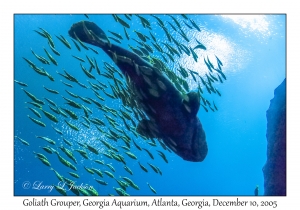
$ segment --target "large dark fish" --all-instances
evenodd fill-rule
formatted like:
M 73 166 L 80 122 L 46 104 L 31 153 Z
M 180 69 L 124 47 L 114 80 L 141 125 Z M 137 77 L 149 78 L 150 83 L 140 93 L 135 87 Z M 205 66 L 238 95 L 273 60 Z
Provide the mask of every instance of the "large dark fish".
M 208 152 L 205 133 L 197 114 L 200 104 L 200 98 L 197 92 L 191 92 L 183 96 L 180 93 L 168 79 L 162 74 L 160 70 L 154 67 L 136 54 L 110 43 L 105 34 L 95 23 L 87 21 L 82 21 L 74 24 L 69 31 L 69 35 L 73 38 L 78 37 L 81 41 L 101 48 L 115 63 L 126 77 L 128 83 L 132 88 L 137 101 L 139 105 L 147 115 L 149 119 L 142 119 L 137 127 L 137 131 L 146 137 L 162 139 L 167 146 L 183 159 L 188 161 L 199 162 L 204 160 Z

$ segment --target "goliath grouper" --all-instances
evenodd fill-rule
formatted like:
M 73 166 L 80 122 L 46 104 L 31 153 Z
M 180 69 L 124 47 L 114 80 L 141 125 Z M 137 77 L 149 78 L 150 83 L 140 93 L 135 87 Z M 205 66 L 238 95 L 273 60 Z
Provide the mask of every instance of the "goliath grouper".
M 208 152 L 205 133 L 197 114 L 200 104 L 200 96 L 195 92 L 190 92 L 183 96 L 166 77 L 162 74 L 160 70 L 144 60 L 136 54 L 120 47 L 109 42 L 103 30 L 98 27 L 95 23 L 87 21 L 82 21 L 74 24 L 69 31 L 69 35 L 73 38 L 78 40 L 101 48 L 115 63 L 126 77 L 130 87 L 134 90 L 135 99 L 146 114 L 149 119 L 142 119 L 137 126 L 137 131 L 146 137 L 162 139 L 167 146 L 178 155 L 187 161 L 200 162 L 204 160 Z

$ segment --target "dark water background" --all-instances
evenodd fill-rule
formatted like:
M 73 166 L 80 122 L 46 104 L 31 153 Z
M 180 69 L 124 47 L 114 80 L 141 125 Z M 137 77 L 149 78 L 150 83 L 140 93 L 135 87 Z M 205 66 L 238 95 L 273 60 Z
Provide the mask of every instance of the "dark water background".
M 191 57 L 176 57 L 175 62 L 203 74 L 208 71 L 203 61 L 203 56 L 208 56 L 215 63 L 214 55 L 218 56 L 224 64 L 223 71 L 228 78 L 224 83 L 213 85 L 221 92 L 223 96 L 211 95 L 205 92 L 204 97 L 215 102 L 218 108 L 217 112 L 207 112 L 201 107 L 198 114 L 206 133 L 209 151 L 205 161 L 198 163 L 188 162 L 183 160 L 175 154 L 164 151 L 170 163 L 165 163 L 157 154 L 156 149 L 163 151 L 162 147 L 156 148 L 152 147 L 141 138 L 135 139 L 138 144 L 150 150 L 156 157 L 152 160 L 145 151 L 141 152 L 132 145 L 131 150 L 138 158 L 140 162 L 148 168 L 149 172 L 145 173 L 139 166 L 137 161 L 131 159 L 124 154 L 127 164 L 133 172 L 133 176 L 127 173 L 123 168 L 123 164 L 100 155 L 97 157 L 89 152 L 90 159 L 102 159 L 107 163 L 112 163 L 116 170 L 115 177 L 126 176 L 130 178 L 140 187 L 139 191 L 129 187 L 126 191 L 131 195 L 154 195 L 147 186 L 147 182 L 153 186 L 159 195 L 252 195 L 257 184 L 261 187 L 259 194 L 263 195 L 263 179 L 262 168 L 266 160 L 266 111 L 273 96 L 273 90 L 285 79 L 285 49 L 285 15 L 243 16 L 239 19 L 216 15 L 187 15 L 201 26 L 202 31 L 192 30 L 183 25 L 185 30 L 189 37 L 196 38 L 206 46 L 207 50 L 198 50 L 199 61 L 195 63 Z M 61 83 L 60 80 L 70 83 L 55 72 L 63 73 L 63 68 L 71 73 L 82 83 L 88 85 L 87 78 L 80 69 L 79 62 L 70 55 L 75 55 L 83 58 L 87 55 L 96 58 L 101 69 L 103 69 L 102 60 L 112 64 L 114 63 L 98 48 L 99 56 L 92 52 L 83 50 L 79 52 L 71 41 L 67 33 L 72 24 L 81 20 L 88 20 L 84 15 L 14 15 L 14 79 L 28 84 L 27 90 L 42 100 L 45 96 L 61 106 L 69 109 L 61 95 L 70 98 L 65 89 L 84 97 L 96 98 L 91 90 L 82 88 L 74 83 L 72 89 Z M 29 147 L 24 146 L 21 142 L 15 139 L 14 144 L 14 195 L 60 195 L 54 188 L 51 192 L 45 189 L 23 189 L 23 183 L 28 181 L 32 184 L 40 181 L 45 187 L 59 182 L 53 171 L 34 157 L 33 151 L 45 154 L 50 162 L 52 167 L 62 175 L 75 180 L 67 173 L 73 170 L 66 167 L 59 162 L 55 154 L 49 155 L 40 148 L 48 143 L 34 136 L 47 136 L 56 141 L 56 147 L 62 143 L 62 136 L 58 134 L 52 129 L 51 124 L 63 131 L 65 138 L 74 141 L 87 142 L 94 146 L 101 151 L 107 150 L 96 138 L 104 138 L 93 125 L 89 130 L 79 123 L 84 120 L 72 121 L 81 128 L 80 132 L 72 131 L 64 122 L 64 117 L 58 115 L 59 123 L 54 124 L 42 114 L 42 121 L 47 124 L 46 128 L 40 127 L 32 122 L 26 115 L 36 118 L 32 112 L 26 108 L 31 105 L 23 103 L 30 100 L 27 95 L 21 90 L 21 86 L 14 83 L 14 134 L 30 143 Z M 74 152 L 77 162 L 77 172 L 80 176 L 76 183 L 93 186 L 101 195 L 116 194 L 113 187 L 119 187 L 116 181 L 104 175 L 103 179 L 110 184 L 103 187 L 93 180 L 99 176 L 87 173 L 83 166 L 96 168 L 109 171 L 108 167 L 100 165 L 89 160 L 84 160 L 78 153 Z M 128 49 L 128 44 L 136 46 L 135 42 L 126 40 L 121 24 L 116 23 L 111 15 L 89 15 L 89 20 L 95 22 L 105 31 L 109 30 L 120 33 L 124 39 L 121 46 Z M 40 26 L 51 34 L 61 55 L 55 57 L 44 38 L 34 32 Z M 31 48 L 38 54 L 46 57 L 43 46 L 57 59 L 58 66 L 41 64 L 31 53 Z M 22 58 L 28 58 L 40 67 L 42 66 L 55 78 L 55 82 L 34 72 Z M 133 16 L 130 22 L 122 15 L 119 15 L 130 24 L 129 35 L 138 39 L 133 30 L 144 32 L 148 34 L 137 17 Z M 168 40 L 161 29 L 157 26 L 155 18 L 148 15 L 141 15 L 151 22 L 155 36 L 160 42 Z M 119 110 L 121 106 L 120 100 L 113 100 L 101 93 L 105 100 L 106 106 Z M 61 35 L 69 40 L 72 46 L 71 50 L 67 48 L 53 35 Z M 103 113 L 93 105 L 86 104 L 93 112 L 94 117 L 103 118 Z M 147 161 L 161 168 L 163 175 L 157 174 L 147 165 Z M 46 91 L 43 86 L 59 91 L 60 95 L 55 95 Z M 158 15 L 162 20 L 172 22 L 171 18 L 166 15 Z M 197 87 L 190 76 L 188 81 L 192 90 Z M 98 80 L 108 84 L 107 78 L 98 76 Z M 81 116 L 84 111 L 71 109 Z M 184 19 L 178 15 L 173 15 L 179 20 Z M 173 63 L 169 62 L 169 67 L 174 68 Z M 45 110 L 50 111 L 49 106 L 45 105 Z M 78 144 L 74 142 L 74 148 L 79 148 Z M 195 41 L 191 41 L 191 46 L 195 46 Z M 63 157 L 67 159 L 64 153 L 60 152 Z M 74 195 L 71 191 L 67 195 Z M 117 142 L 116 147 L 121 144 Z

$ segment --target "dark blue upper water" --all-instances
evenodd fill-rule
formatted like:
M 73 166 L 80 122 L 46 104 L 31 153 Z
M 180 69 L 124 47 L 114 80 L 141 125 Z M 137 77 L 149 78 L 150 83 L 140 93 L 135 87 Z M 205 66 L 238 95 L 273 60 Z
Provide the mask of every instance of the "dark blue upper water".
M 44 105 L 43 109 L 56 115 L 60 121 L 56 124 L 51 121 L 40 111 L 46 127 L 42 127 L 32 122 L 26 115 L 39 119 L 26 107 L 34 107 L 25 103 L 31 101 L 18 84 L 14 83 L 14 134 L 30 143 L 28 147 L 15 138 L 14 145 L 14 195 L 60 195 L 56 190 L 34 189 L 34 183 L 44 187 L 60 183 L 55 174 L 50 168 L 54 168 L 61 175 L 76 181 L 76 185 L 92 185 L 100 195 L 116 194 L 114 187 L 119 187 L 116 181 L 106 175 L 102 178 L 88 173 L 83 166 L 110 171 L 108 167 L 96 163 L 90 160 L 99 159 L 112 164 L 117 171 L 113 173 L 118 180 L 120 176 L 130 177 L 139 187 L 139 191 L 128 186 L 127 191 L 130 195 L 154 195 L 148 187 L 147 182 L 156 190 L 158 195 L 253 195 L 256 185 L 260 186 L 259 195 L 263 194 L 263 177 L 262 168 L 266 160 L 266 112 L 273 97 L 273 91 L 285 78 L 286 25 L 285 15 L 243 16 L 187 15 L 201 27 L 201 32 L 189 28 L 182 22 L 184 18 L 179 15 L 174 15 L 191 41 L 188 43 L 174 31 L 166 21 L 176 24 L 168 15 L 156 15 L 164 21 L 167 28 L 179 41 L 191 47 L 196 46 L 195 38 L 206 46 L 206 50 L 196 50 L 199 59 L 197 63 L 190 57 L 183 55 L 179 58 L 175 56 L 175 62 L 166 64 L 177 73 L 178 64 L 204 75 L 209 72 L 202 59 L 208 57 L 216 65 L 216 54 L 223 64 L 223 71 L 227 78 L 226 82 L 213 84 L 221 92 L 221 98 L 216 94 L 209 94 L 203 86 L 204 95 L 210 102 L 214 101 L 218 108 L 217 112 L 206 112 L 201 106 L 198 115 L 205 130 L 209 150 L 205 161 L 196 163 L 185 161 L 175 154 L 164 150 L 159 146 L 153 147 L 141 138 L 136 138 L 132 133 L 128 133 L 139 145 L 149 150 L 155 156 L 153 161 L 145 151 L 139 151 L 132 145 L 131 150 L 142 164 L 148 168 L 148 174 L 141 170 L 137 161 L 128 157 L 120 146 L 124 145 L 123 141 L 114 142 L 106 138 L 92 124 L 89 130 L 79 122 L 85 122 L 83 118 L 76 120 L 66 119 L 81 128 L 79 132 L 70 129 L 66 124 L 62 115 L 57 115 L 51 111 L 48 105 Z M 78 61 L 72 55 L 78 56 L 86 60 L 84 65 L 88 68 L 86 55 L 97 60 L 100 69 L 104 72 L 102 60 L 114 65 L 112 60 L 98 48 L 98 55 L 90 50 L 77 51 L 67 32 L 74 22 L 88 19 L 83 15 L 14 15 L 14 79 L 26 83 L 25 89 L 40 99 L 49 98 L 59 106 L 73 110 L 80 116 L 84 115 L 83 111 L 71 108 L 62 97 L 72 98 L 65 89 L 84 97 L 96 98 L 91 89 L 85 89 L 74 83 L 69 82 L 56 72 L 63 73 L 64 68 L 82 83 L 89 86 L 88 81 L 95 82 L 83 74 Z M 63 137 L 73 142 L 72 150 L 81 148 L 75 141 L 90 143 L 100 151 L 108 150 L 97 138 L 109 141 L 118 148 L 125 158 L 127 166 L 133 171 L 133 176 L 123 169 L 123 164 L 102 155 L 97 156 L 88 151 L 90 161 L 83 158 L 75 151 L 77 172 L 63 165 L 54 154 L 47 154 L 41 147 L 51 144 L 35 136 L 46 136 L 56 141 L 55 147 L 64 158 L 72 162 L 58 147 L 62 144 L 69 148 L 62 140 L 62 136 L 55 132 L 51 125 L 63 131 Z M 120 33 L 123 37 L 121 46 L 129 50 L 128 44 L 138 46 L 135 41 L 126 39 L 122 25 L 116 22 L 111 15 L 89 15 L 89 20 L 95 22 L 108 34 L 107 30 Z M 122 19 L 129 23 L 131 28 L 126 30 L 130 37 L 139 40 L 134 30 L 144 33 L 149 36 L 148 30 L 143 27 L 139 18 L 133 15 L 131 21 L 120 15 Z M 168 42 L 164 31 L 160 29 L 155 18 L 148 15 L 141 15 L 151 23 L 152 31 L 158 42 Z M 50 33 L 54 40 L 56 49 L 61 53 L 59 57 L 51 51 L 46 39 L 32 30 L 40 31 L 39 26 Z M 35 58 L 30 49 L 47 59 L 43 47 L 58 61 L 58 66 L 43 64 Z M 29 59 L 54 77 L 54 82 L 32 70 L 22 57 Z M 121 109 L 121 101 L 112 99 L 101 93 L 105 101 L 101 103 L 116 110 Z M 103 113 L 94 104 L 88 105 L 76 98 L 77 102 L 84 104 L 93 111 L 93 116 L 104 120 Z M 46 166 L 34 155 L 33 151 L 45 154 L 52 166 Z M 55 36 L 63 35 L 70 43 L 73 49 L 68 49 Z M 98 80 L 108 85 L 110 80 L 92 70 Z M 154 172 L 146 162 L 159 166 L 162 176 Z M 191 76 L 187 80 L 191 90 L 196 89 L 197 85 Z M 156 150 L 164 151 L 170 163 L 165 163 Z M 93 178 L 102 179 L 109 184 L 104 186 L 97 183 Z M 59 91 L 58 95 L 45 90 L 42 86 Z M 81 177 L 77 179 L 69 175 L 71 171 L 75 172 Z M 31 186 L 28 190 L 23 188 L 25 182 L 30 182 Z M 68 87 L 59 80 L 72 84 L 73 88 Z M 120 128 L 127 130 L 119 119 Z M 68 190 L 67 195 L 75 195 Z

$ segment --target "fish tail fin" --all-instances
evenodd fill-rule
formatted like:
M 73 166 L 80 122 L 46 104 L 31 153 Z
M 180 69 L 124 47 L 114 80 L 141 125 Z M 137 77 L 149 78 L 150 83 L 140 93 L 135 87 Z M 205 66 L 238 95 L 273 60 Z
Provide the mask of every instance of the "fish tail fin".
M 106 35 L 103 30 L 94 23 L 89 21 L 82 21 L 72 25 L 72 26 L 68 33 L 73 38 L 79 41 L 95 45 L 102 48 L 103 47 L 108 43 L 110 44 L 110 43 Z

